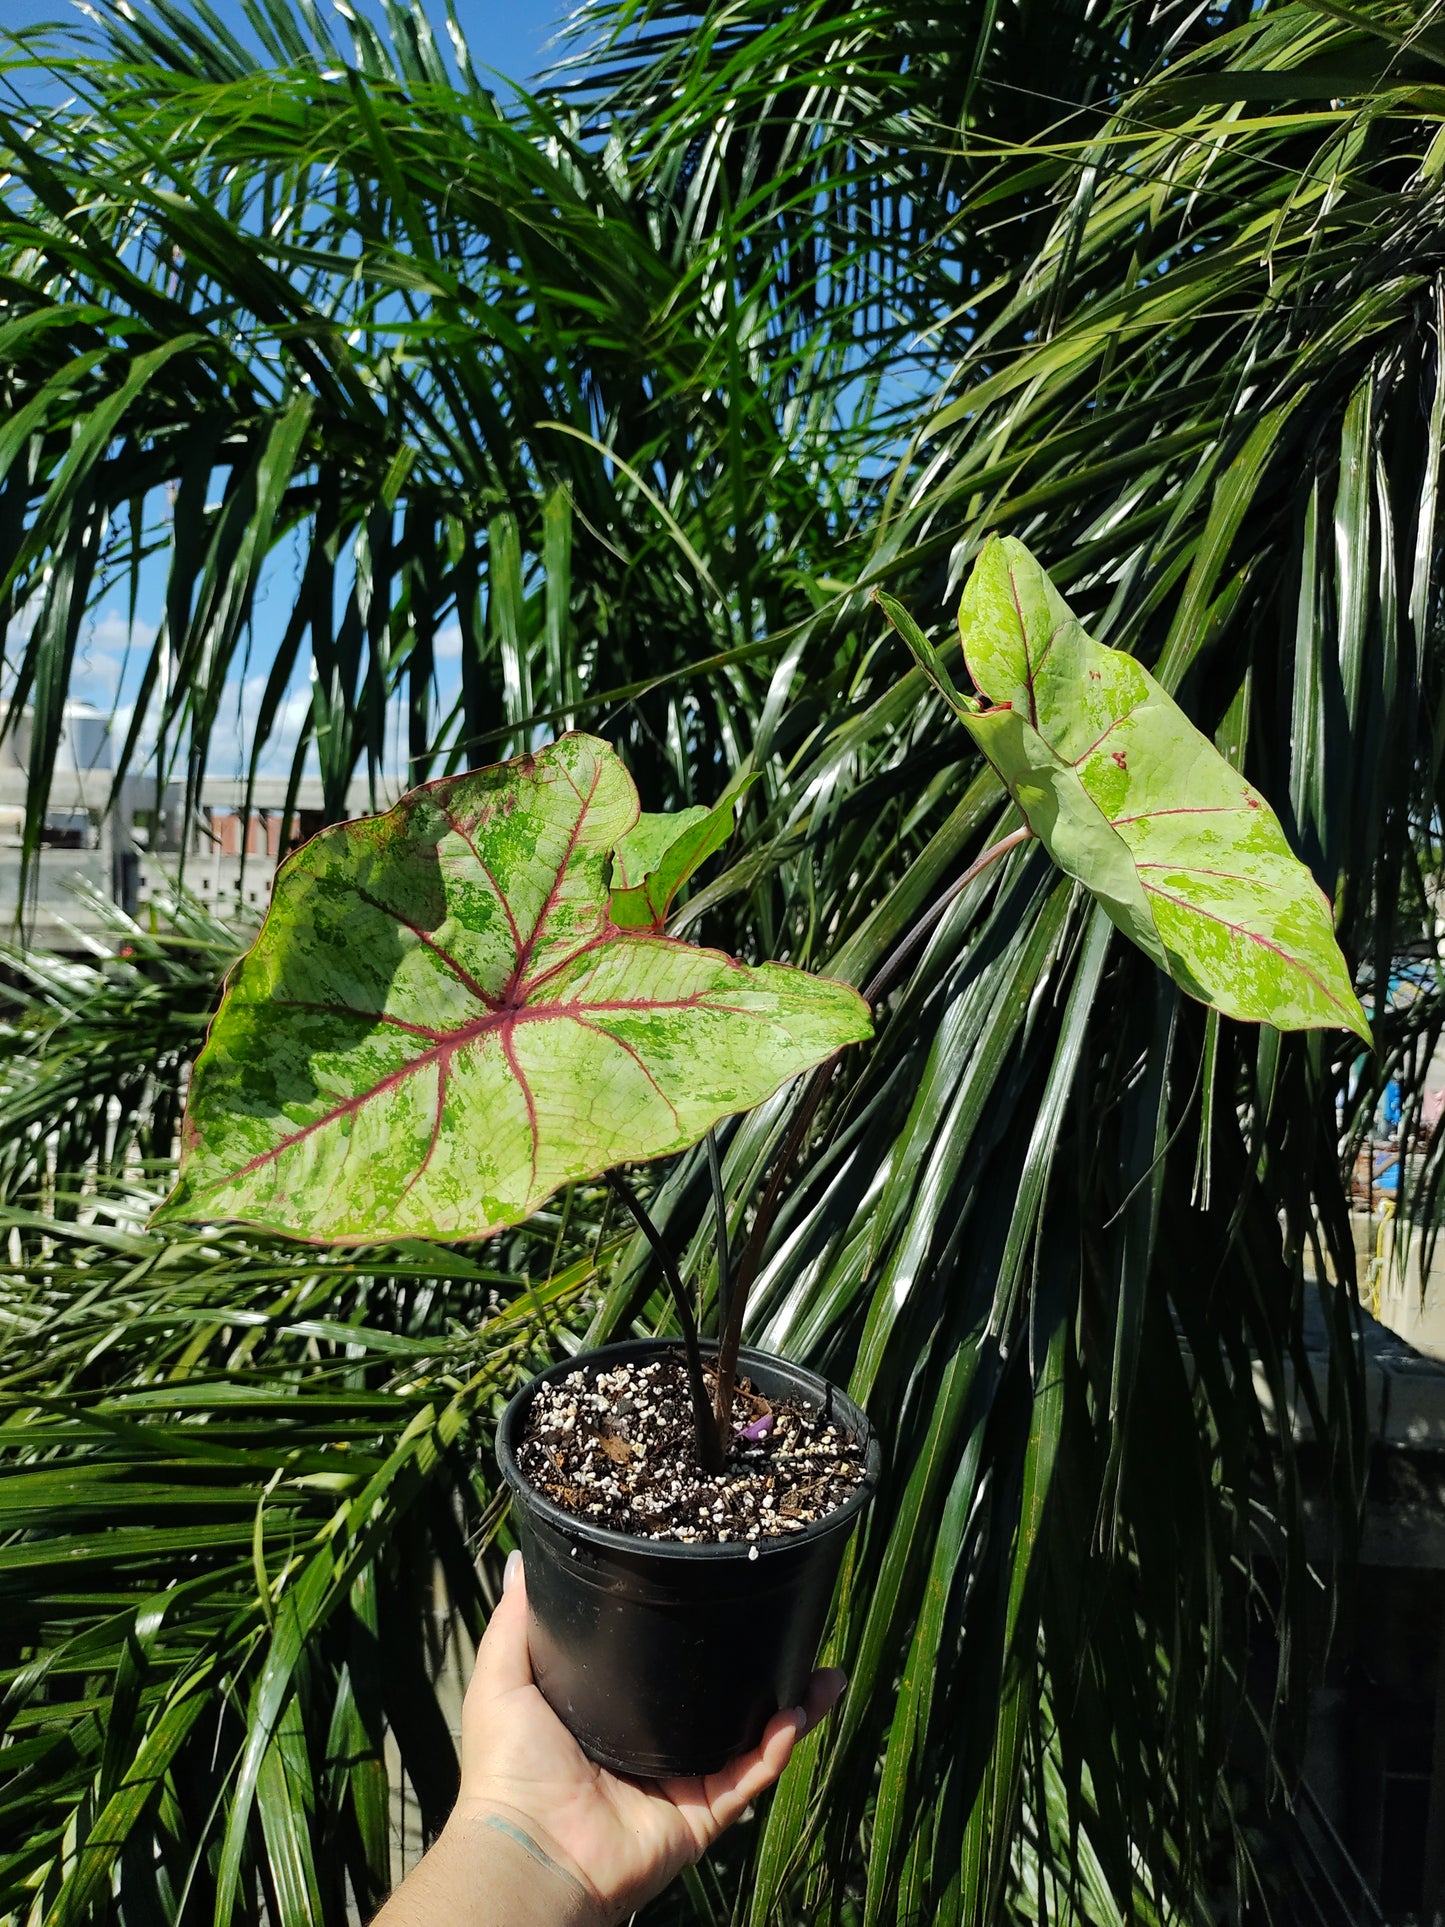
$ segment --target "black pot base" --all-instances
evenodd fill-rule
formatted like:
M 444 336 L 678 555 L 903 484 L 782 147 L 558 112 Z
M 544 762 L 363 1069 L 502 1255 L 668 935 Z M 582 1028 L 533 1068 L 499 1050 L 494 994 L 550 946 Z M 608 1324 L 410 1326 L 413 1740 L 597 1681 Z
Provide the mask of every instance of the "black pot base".
M 706 1775 L 757 1745 L 771 1717 L 803 1700 L 847 1540 L 877 1487 L 880 1453 L 862 1410 L 825 1380 L 787 1361 L 745 1350 L 739 1365 L 766 1396 L 795 1398 L 825 1411 L 857 1438 L 864 1464 L 863 1482 L 839 1508 L 788 1537 L 760 1542 L 713 1544 L 644 1539 L 593 1524 L 566 1512 L 522 1479 L 514 1453 L 536 1385 L 594 1363 L 610 1365 L 675 1349 L 675 1340 L 641 1340 L 563 1361 L 521 1390 L 506 1408 L 497 1436 L 498 1463 L 513 1496 L 513 1516 L 524 1554 L 533 1668 L 540 1690 L 591 1759 L 611 1770 L 641 1779 Z

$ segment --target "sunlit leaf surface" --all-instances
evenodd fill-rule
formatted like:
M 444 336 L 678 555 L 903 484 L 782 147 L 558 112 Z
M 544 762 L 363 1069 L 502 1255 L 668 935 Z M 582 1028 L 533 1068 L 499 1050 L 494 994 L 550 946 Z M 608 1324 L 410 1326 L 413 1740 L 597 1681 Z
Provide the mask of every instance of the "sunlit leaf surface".
M 853 989 L 775 963 L 749 968 L 716 952 L 610 922 L 607 881 L 613 849 L 638 823 L 637 790 L 614 751 L 597 739 L 575 734 L 518 761 L 443 781 L 407 796 L 387 815 L 344 825 L 314 838 L 281 869 L 261 936 L 234 974 L 195 1071 L 185 1118 L 180 1180 L 159 1219 L 224 1218 L 330 1241 L 482 1237 L 526 1217 L 563 1184 L 688 1147 L 723 1117 L 747 1108 L 872 1029 L 865 1004 Z
M 610 907 L 610 918 L 618 927 L 661 930 L 675 895 L 703 863 L 721 848 L 733 832 L 736 814 L 736 797 L 729 794 L 710 810 L 701 806 L 671 813 L 643 813 L 634 827 L 621 838 L 614 853 Z
M 964 659 L 981 701 L 960 695 L 930 646 L 915 630 L 910 638 L 933 680 L 1003 779 L 1052 857 L 1102 902 L 1112 920 L 1189 994 L 1236 1018 L 1286 1029 L 1344 1025 L 1370 1043 L 1370 1032 L 1335 939 L 1329 902 L 1288 845 L 1278 819 L 1261 794 L 1222 757 L 1141 664 L 1089 637 L 1034 557 L 1013 537 L 988 541 L 964 591 L 958 619 Z M 912 626 L 895 603 L 892 608 L 907 637 Z

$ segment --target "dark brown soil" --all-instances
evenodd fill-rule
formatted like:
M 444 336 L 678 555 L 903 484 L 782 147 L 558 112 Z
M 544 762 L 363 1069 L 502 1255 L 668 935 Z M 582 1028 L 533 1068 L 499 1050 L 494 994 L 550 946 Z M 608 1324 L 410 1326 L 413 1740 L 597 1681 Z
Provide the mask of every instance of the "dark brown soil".
M 516 1460 L 527 1481 L 567 1511 L 592 1522 L 642 1537 L 701 1543 L 764 1541 L 795 1533 L 840 1506 L 862 1481 L 863 1463 L 856 1439 L 812 1407 L 790 1400 L 769 1401 L 741 1379 L 734 1401 L 734 1442 L 723 1472 L 710 1475 L 696 1461 L 691 1401 L 682 1359 L 666 1356 L 651 1361 L 624 1363 L 602 1373 L 579 1370 L 544 1385 L 532 1402 Z

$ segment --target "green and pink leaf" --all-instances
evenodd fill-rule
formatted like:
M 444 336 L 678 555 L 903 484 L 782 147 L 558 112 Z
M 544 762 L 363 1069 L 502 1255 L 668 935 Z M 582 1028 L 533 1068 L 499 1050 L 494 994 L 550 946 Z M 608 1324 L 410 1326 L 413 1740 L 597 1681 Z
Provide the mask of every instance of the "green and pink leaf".
M 159 1220 L 232 1219 L 328 1242 L 481 1237 L 527 1216 L 564 1183 L 688 1147 L 724 1116 L 752 1107 L 793 1076 L 872 1033 L 867 1008 L 849 987 L 774 963 L 753 967 L 647 930 L 620 928 L 608 912 L 614 853 L 640 818 L 633 780 L 606 743 L 574 734 L 516 762 L 445 780 L 409 794 L 391 812 L 324 831 L 281 867 L 262 934 L 234 973 L 191 1082 L 179 1181 Z
M 1291 849 L 1269 804 L 1193 725 L 1141 663 L 1090 638 L 1030 552 L 1013 538 L 991 538 L 981 552 L 961 602 L 959 624 L 964 660 L 982 702 L 960 696 L 939 657 L 897 603 L 882 599 L 921 665 L 999 772 L 1031 827 L 1060 865 L 1098 896 L 1112 920 L 1188 993 L 1231 1016 L 1284 1029 L 1341 1026 L 1370 1041 L 1370 1032 L 1334 935 L 1329 901 Z
M 714 807 L 693 806 L 677 813 L 641 813 L 635 826 L 621 838 L 614 852 L 610 908 L 611 921 L 620 928 L 663 930 L 673 899 L 704 862 L 725 844 L 733 831 L 738 803 L 756 778 L 749 773 L 733 783 Z

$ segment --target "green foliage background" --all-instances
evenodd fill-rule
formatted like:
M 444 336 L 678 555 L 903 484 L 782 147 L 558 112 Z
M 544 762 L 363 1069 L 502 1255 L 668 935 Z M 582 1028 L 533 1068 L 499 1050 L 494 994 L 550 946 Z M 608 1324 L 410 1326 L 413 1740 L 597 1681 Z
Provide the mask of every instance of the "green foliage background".
M 280 0 L 250 0 L 257 58 L 190 0 L 98 1 L 94 23 L 15 50 L 0 195 L 0 585 L 10 697 L 33 708 L 32 848 L 88 611 L 163 566 L 166 617 L 145 669 L 165 766 L 195 789 L 226 732 L 222 704 L 262 584 L 286 619 L 251 751 L 260 758 L 295 669 L 311 667 L 307 731 L 335 815 L 354 771 L 382 770 L 389 701 L 403 704 L 414 776 L 493 758 L 572 721 L 614 741 L 652 808 L 711 801 L 744 761 L 757 771 L 738 838 L 687 910 L 696 934 L 862 982 L 938 891 L 1014 820 L 996 783 L 869 602 L 886 585 L 941 639 L 969 559 L 993 527 L 1025 538 L 1102 641 L 1135 651 L 1268 795 L 1336 905 L 1342 944 L 1366 987 L 1411 945 L 1432 960 L 1442 726 L 1440 459 L 1445 410 L 1445 27 L 1417 6 L 1053 4 L 595 0 L 583 18 L 603 41 L 541 96 L 504 113 L 423 12 L 387 5 L 388 33 Z M 657 1919 L 859 1923 L 1206 1919 L 1208 1902 L 1284 1876 L 1257 1863 L 1257 1801 L 1291 1770 L 1319 1586 L 1306 1560 L 1305 1492 L 1329 1494 L 1346 1545 L 1364 1465 L 1345 1163 L 1385 1075 L 1415 1104 L 1445 1013 L 1439 985 L 1379 1023 L 1380 1051 L 1220 1023 L 1183 1001 L 1027 846 L 960 897 L 839 1077 L 767 1253 L 751 1334 L 846 1379 L 891 1443 L 884 1491 L 841 1585 L 828 1653 L 853 1675 L 842 1713 L 716 1863 L 658 1904 Z M 456 1770 L 433 1680 L 483 1621 L 505 1538 L 486 1441 L 502 1397 L 555 1347 L 666 1321 L 640 1252 L 582 1192 L 498 1247 L 317 1256 L 251 1239 L 160 1236 L 140 1228 L 169 1156 L 179 1081 L 230 952 L 226 934 L 183 905 L 111 964 L 10 956 L 0 1138 L 8 1253 L 0 1284 L 4 1730 L 0 1909 L 31 1922 L 339 1921 L 386 1890 L 388 1789 L 403 1771 L 425 1826 L 443 1815 Z M 730 1132 L 725 1175 L 740 1227 L 789 1116 L 778 1099 Z M 705 1167 L 693 1156 L 659 1176 L 653 1207 L 704 1272 Z M 453 620 L 463 639 L 460 702 L 438 711 L 435 642 Z M 1316 1292 L 1334 1348 L 1323 1382 L 1305 1367 L 1302 1315 Z M 27 110 L 27 59 L 59 69 L 67 107 Z M 1426 1165 L 1416 1214 L 1432 1221 L 1439 1169 Z M 1299 1400 L 1316 1443 L 1274 1422 Z

